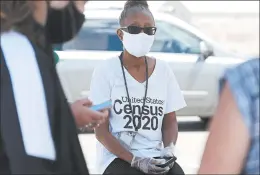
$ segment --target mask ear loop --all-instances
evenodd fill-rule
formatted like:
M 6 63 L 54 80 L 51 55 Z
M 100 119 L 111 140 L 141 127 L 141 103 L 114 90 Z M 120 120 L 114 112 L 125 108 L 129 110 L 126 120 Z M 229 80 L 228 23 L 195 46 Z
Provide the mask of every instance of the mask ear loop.
M 69 6 L 69 11 L 71 15 L 72 20 L 71 18 L 72 22 L 72 30 L 73 28 L 72 32 L 73 30 L 73 34 L 74 36 L 77 32 L 76 25 L 76 21 L 75 14 L 73 10 L 74 7 L 76 11 L 77 10 L 78 10 L 76 6 L 75 7 L 75 3 L 71 2 L 72 3 L 70 7 Z
M 49 12 L 51 8 L 50 1 L 46 1 L 47 5 L 47 17 L 49 14 Z
M 124 32 L 126 32 L 121 29 L 118 29 L 123 33 L 123 37 L 121 41 L 122 43 L 122 47 L 123 51 L 126 50 L 123 44 Z
M 76 29 L 76 23 L 75 19 L 76 21 L 75 16 L 73 10 L 74 7 L 72 7 L 76 5 L 72 2 L 71 1 L 69 5 L 68 3 L 68 9 L 70 16 L 71 20 L 70 18 L 71 22 L 72 25 L 71 26 L 73 38 L 75 35 L 77 30 Z M 75 49 L 75 47 L 76 43 L 72 41 L 72 44 Z
M 48 17 L 50 13 L 51 9 L 51 3 L 50 5 L 51 2 L 50 1 L 46 1 L 47 5 L 47 17 L 46 22 L 48 19 Z

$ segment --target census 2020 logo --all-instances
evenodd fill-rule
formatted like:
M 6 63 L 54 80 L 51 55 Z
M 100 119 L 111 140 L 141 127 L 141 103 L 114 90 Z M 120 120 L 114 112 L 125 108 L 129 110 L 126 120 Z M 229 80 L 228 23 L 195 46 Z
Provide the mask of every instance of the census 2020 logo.
M 153 99 L 149 97 L 146 98 L 145 105 L 144 107 L 142 116 L 140 116 L 142 110 L 143 102 L 144 99 L 137 98 L 133 97 L 129 99 L 126 97 L 122 97 L 120 98 L 115 100 L 113 105 L 113 109 L 115 113 L 115 114 L 119 115 L 123 114 L 123 118 L 125 121 L 124 129 L 129 129 L 134 129 L 132 128 L 147 130 L 157 130 L 158 128 L 159 122 L 159 118 L 162 118 L 164 114 L 164 108 L 163 110 L 164 102 L 165 101 L 157 99 Z M 131 108 L 129 102 L 130 99 L 131 101 L 133 113 L 132 115 Z M 134 125 L 135 122 L 135 127 Z

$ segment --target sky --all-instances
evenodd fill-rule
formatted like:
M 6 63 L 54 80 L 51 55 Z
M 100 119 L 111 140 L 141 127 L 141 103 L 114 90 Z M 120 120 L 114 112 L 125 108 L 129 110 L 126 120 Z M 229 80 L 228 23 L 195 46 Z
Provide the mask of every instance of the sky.
M 223 12 L 227 13 L 234 12 L 240 12 L 240 13 L 244 12 L 248 13 L 249 12 L 255 13 L 259 13 L 259 1 L 181 1 L 187 8 L 193 12 Z
M 179 1 L 181 2 L 192 12 L 204 12 L 209 13 L 207 12 L 237 13 L 237 12 L 242 13 L 246 13 L 250 12 L 255 13 L 259 13 L 259 1 Z M 112 6 L 117 7 L 123 7 L 125 2 L 126 1 L 90 1 L 86 4 L 86 8 L 98 8 L 96 7 L 102 8 L 106 8 L 112 5 Z M 158 7 L 163 3 L 167 1 L 148 1 L 149 5 L 152 8 L 156 8 Z

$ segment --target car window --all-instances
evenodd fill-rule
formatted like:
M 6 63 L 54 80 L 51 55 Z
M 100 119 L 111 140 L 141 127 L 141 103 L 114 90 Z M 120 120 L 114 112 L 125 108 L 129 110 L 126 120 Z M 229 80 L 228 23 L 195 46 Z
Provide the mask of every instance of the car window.
M 117 28 L 118 29 L 119 25 L 117 20 L 109 19 L 104 20 L 100 19 L 89 19 L 84 23 L 82 28 L 76 37 L 70 41 L 63 44 L 62 49 L 65 50 L 96 50 L 117 51 L 121 51 L 123 47 L 121 42 L 116 33 Z M 164 21 L 156 21 L 157 31 L 154 43 L 151 49 L 152 52 L 160 52 L 179 53 L 200 54 L 200 39 L 194 35 L 190 33 Z
M 86 20 L 86 21 L 78 34 L 75 38 L 70 41 L 63 44 L 63 50 L 102 50 L 115 51 L 122 50 L 122 44 L 118 37 L 117 36 L 116 31 L 119 26 L 118 21 L 116 20 L 98 20 L 94 19 L 96 20 Z
M 168 23 L 164 21 L 156 21 L 157 31 L 155 38 L 155 41 L 152 50 L 158 52 L 182 53 L 193 54 L 199 54 L 200 52 L 200 45 L 201 39 L 191 33 L 176 26 L 172 24 Z

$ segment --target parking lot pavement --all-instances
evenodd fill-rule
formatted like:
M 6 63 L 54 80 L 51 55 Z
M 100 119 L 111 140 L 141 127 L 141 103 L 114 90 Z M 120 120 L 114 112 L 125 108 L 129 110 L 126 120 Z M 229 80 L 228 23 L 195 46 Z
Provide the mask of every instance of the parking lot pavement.
M 201 157 L 204 147 L 208 135 L 208 131 L 192 131 L 192 128 L 191 131 L 179 132 L 179 135 L 176 148 L 177 159 L 179 164 L 182 166 L 186 174 L 193 174 L 197 171 Z M 88 166 L 89 170 L 91 174 L 97 174 L 97 167 L 95 167 L 96 155 L 95 157 L 96 148 L 95 143 L 96 145 L 96 140 L 94 134 L 80 134 L 79 137 Z M 195 127 L 195 124 L 199 125 L 199 120 L 197 123 L 195 121 L 193 124 Z M 188 121 L 187 123 L 188 127 L 190 124 Z M 182 123 L 183 126 L 186 123 Z

